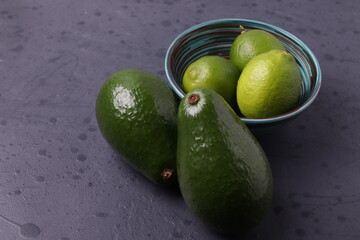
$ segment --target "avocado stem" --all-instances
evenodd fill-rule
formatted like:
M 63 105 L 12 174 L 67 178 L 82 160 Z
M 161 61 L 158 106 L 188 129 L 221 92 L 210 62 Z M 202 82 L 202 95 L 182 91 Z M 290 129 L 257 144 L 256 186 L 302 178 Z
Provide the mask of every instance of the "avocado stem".
M 246 32 L 245 26 L 244 28 L 242 25 L 239 26 L 241 30 L 241 33 L 239 34 L 242 34 Z
M 200 96 L 197 94 L 191 94 L 188 98 L 188 102 L 190 105 L 194 105 L 198 103 L 200 99 Z
M 165 169 L 162 173 L 163 174 L 161 174 L 164 180 L 170 179 L 171 178 L 173 174 L 173 170 L 169 169 Z

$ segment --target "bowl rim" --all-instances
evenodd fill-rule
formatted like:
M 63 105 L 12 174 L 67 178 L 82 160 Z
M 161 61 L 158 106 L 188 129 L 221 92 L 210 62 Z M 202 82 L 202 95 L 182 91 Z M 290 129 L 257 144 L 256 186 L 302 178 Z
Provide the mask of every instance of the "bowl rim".
M 195 30 L 210 24 L 214 24 L 222 22 L 231 21 L 237 21 L 260 25 L 271 29 L 280 33 L 290 39 L 298 45 L 302 47 L 305 52 L 309 55 L 310 59 L 315 65 L 316 73 L 315 79 L 316 79 L 314 87 L 310 97 L 300 106 L 290 111 L 283 114 L 278 115 L 274 117 L 266 118 L 248 118 L 240 117 L 242 121 L 248 124 L 256 124 L 271 123 L 280 121 L 288 119 L 299 114 L 309 107 L 313 103 L 317 96 L 319 92 L 321 85 L 322 79 L 322 75 L 320 65 L 317 59 L 314 54 L 307 45 L 294 35 L 287 31 L 279 27 L 263 22 L 255 20 L 246 19 L 230 18 L 220 19 L 212 20 L 200 23 L 189 28 L 184 31 L 177 36 L 172 42 L 168 48 L 165 57 L 165 70 L 167 81 L 180 100 L 187 94 L 183 94 L 179 89 L 179 86 L 175 84 L 175 83 L 170 72 L 170 65 L 169 60 L 170 56 L 170 52 L 174 45 L 185 35 Z

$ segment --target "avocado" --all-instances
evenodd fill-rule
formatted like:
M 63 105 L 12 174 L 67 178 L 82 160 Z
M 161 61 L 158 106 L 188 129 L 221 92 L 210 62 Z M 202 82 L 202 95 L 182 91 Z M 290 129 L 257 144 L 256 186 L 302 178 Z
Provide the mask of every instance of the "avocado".
M 153 181 L 160 184 L 170 184 L 176 182 L 176 158 L 177 136 L 177 115 L 178 101 L 172 92 L 164 82 L 159 77 L 152 73 L 140 70 L 132 69 L 125 69 L 114 74 L 104 83 L 97 97 L 96 104 L 96 114 L 97 122 L 102 134 L 107 141 L 115 150 L 126 158 L 128 163 L 140 172 Z
M 257 225 L 266 213 L 272 198 L 273 185 L 271 169 L 264 151 L 247 127 L 220 95 L 211 89 L 203 88 L 198 88 L 189 92 L 181 101 L 178 112 L 178 137 L 177 160 L 177 170 L 179 186 L 183 197 L 190 210 L 208 225 L 225 234 L 237 234 L 245 231 Z

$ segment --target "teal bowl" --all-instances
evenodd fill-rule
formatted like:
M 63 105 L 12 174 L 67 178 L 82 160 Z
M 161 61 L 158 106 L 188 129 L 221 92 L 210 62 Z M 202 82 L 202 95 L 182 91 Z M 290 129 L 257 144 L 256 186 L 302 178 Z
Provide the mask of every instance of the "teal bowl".
M 254 134 L 260 134 L 267 133 L 280 126 L 297 116 L 311 105 L 317 96 L 321 85 L 321 70 L 318 61 L 313 53 L 302 41 L 292 34 L 278 27 L 265 23 L 257 21 L 242 19 L 220 19 L 202 23 L 194 26 L 184 31 L 172 42 L 167 51 L 165 59 L 165 69 L 168 83 L 179 99 L 183 98 L 185 93 L 182 87 L 182 78 L 186 69 L 192 62 L 201 57 L 207 55 L 217 55 L 225 57 L 229 57 L 231 45 L 235 39 L 241 32 L 240 25 L 244 26 L 248 30 L 257 29 L 264 30 L 272 34 L 280 40 L 288 51 L 293 55 L 296 60 L 302 76 L 302 88 L 300 100 L 295 108 L 290 111 L 283 114 L 268 118 L 255 119 L 251 118 L 246 118 L 240 115 L 239 116 L 248 127 Z

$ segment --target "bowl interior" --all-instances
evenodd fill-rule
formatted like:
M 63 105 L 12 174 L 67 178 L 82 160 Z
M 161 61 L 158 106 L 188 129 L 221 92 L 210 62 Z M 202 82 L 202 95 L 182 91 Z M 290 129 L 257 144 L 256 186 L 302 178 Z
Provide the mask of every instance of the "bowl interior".
M 321 81 L 321 74 L 320 67 L 316 58 L 309 48 L 301 41 L 298 38 L 284 30 L 272 25 L 256 21 L 241 19 L 221 19 L 203 23 L 190 28 L 185 31 L 176 38 L 170 46 L 167 52 L 165 60 L 165 69 L 169 83 L 176 94 L 181 100 L 185 94 L 182 88 L 182 78 L 186 69 L 192 62 L 201 57 L 207 55 L 217 55 L 229 58 L 230 49 L 235 38 L 241 33 L 240 24 L 248 30 L 257 29 L 264 30 L 272 34 L 280 40 L 288 51 L 293 55 L 296 60 L 302 76 L 302 87 L 301 96 L 296 108 L 284 114 L 269 118 L 256 119 L 252 119 L 241 117 L 244 122 L 248 124 L 269 123 L 289 118 L 305 110 L 313 101 L 316 97 L 320 87 Z

